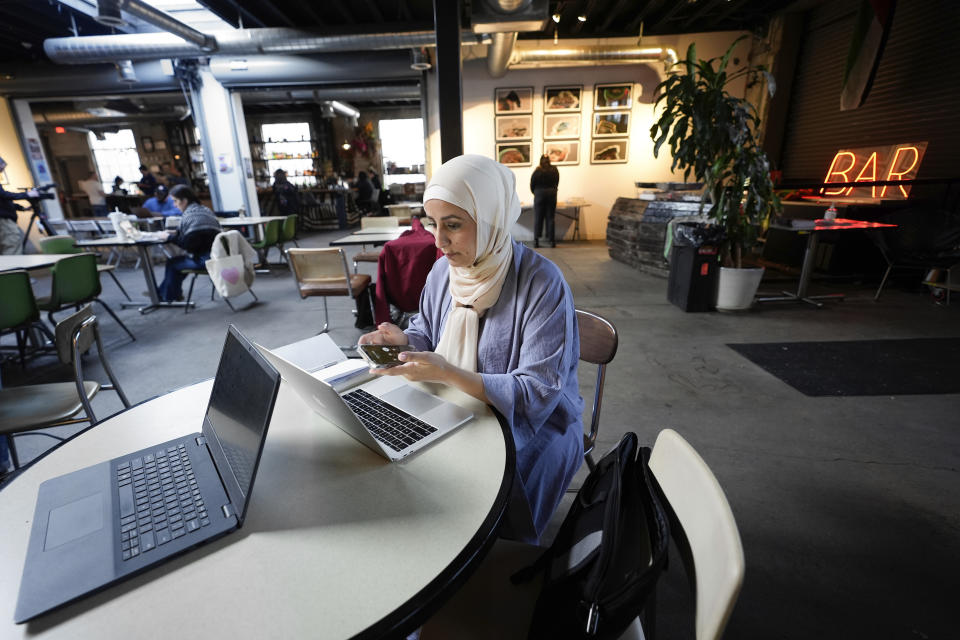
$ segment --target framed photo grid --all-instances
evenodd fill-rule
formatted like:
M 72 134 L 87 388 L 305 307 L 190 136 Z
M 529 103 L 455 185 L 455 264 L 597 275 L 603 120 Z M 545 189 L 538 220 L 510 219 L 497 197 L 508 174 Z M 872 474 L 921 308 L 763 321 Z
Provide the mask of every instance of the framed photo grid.
M 496 140 L 530 139 L 532 136 L 533 114 L 519 114 L 517 115 L 509 115 L 495 116 Z
M 631 113 L 628 111 L 609 111 L 594 113 L 592 132 L 592 137 L 620 137 L 629 135 Z
M 547 156 L 553 165 L 574 165 L 579 164 L 580 150 L 580 140 L 545 140 L 543 147 L 543 155 Z
M 502 164 L 509 166 L 530 166 L 532 163 L 532 144 L 529 140 L 522 142 L 498 142 L 496 145 L 496 156 L 498 161 Z
M 591 151 L 590 160 L 591 164 L 626 163 L 628 160 L 629 138 L 616 139 L 608 138 L 601 138 L 591 140 Z
M 560 139 L 578 139 L 580 136 L 580 113 L 546 113 L 544 117 L 543 136 L 545 140 Z

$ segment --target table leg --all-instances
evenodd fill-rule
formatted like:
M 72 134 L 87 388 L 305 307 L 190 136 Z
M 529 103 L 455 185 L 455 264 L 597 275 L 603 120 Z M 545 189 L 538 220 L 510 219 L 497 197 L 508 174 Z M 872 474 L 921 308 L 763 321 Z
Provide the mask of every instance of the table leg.
M 845 294 L 827 294 L 808 297 L 807 292 L 812 276 L 818 240 L 816 231 L 810 231 L 806 248 L 801 272 L 796 293 L 782 291 L 782 296 L 771 296 L 757 297 L 756 302 L 773 302 L 780 301 L 803 302 L 819 308 L 823 306 L 818 300 L 843 300 Z
M 177 301 L 169 302 L 160 300 L 157 291 L 157 285 L 153 268 L 152 258 L 150 255 L 149 246 L 145 245 L 137 245 L 137 249 L 139 253 L 141 269 L 144 275 L 149 300 L 149 304 L 145 305 L 142 301 L 140 302 L 133 301 L 121 303 L 123 308 L 132 307 L 139 307 L 140 314 L 146 314 L 160 307 L 177 307 L 182 308 L 188 306 L 194 306 L 193 302 L 185 302 Z

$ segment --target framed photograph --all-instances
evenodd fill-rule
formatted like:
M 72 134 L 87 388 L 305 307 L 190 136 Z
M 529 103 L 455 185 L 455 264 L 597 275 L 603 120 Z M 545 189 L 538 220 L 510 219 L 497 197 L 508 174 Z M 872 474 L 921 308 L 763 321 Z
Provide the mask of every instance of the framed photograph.
M 545 87 L 544 92 L 544 112 L 571 111 L 580 111 L 581 106 L 582 86 L 565 86 L 563 87 Z
M 580 138 L 580 113 L 565 113 L 563 114 L 545 114 L 544 118 L 543 139 L 551 139 Z
M 160 140 L 156 141 L 154 146 L 157 151 L 166 150 L 167 148 L 167 144 L 165 140 Z
M 496 156 L 499 162 L 508 166 L 527 166 L 531 165 L 531 142 L 516 143 L 510 142 L 508 143 L 497 143 L 496 148 Z
M 141 138 L 142 145 L 144 152 L 150 153 L 154 151 L 154 145 L 153 141 L 151 137 L 145 136 Z
M 495 114 L 514 113 L 532 113 L 533 91 L 532 87 L 526 87 L 524 88 L 501 88 L 495 89 Z
M 591 164 L 617 163 L 624 163 L 628 161 L 628 139 L 625 138 L 621 139 L 598 139 L 592 140 L 591 153 Z
M 633 93 L 633 83 L 619 83 L 617 84 L 599 84 L 594 86 L 594 105 L 596 109 L 628 109 L 632 107 Z
M 580 140 L 561 140 L 559 141 L 544 141 L 543 154 L 548 156 L 553 165 L 574 165 L 579 164 L 579 156 Z
M 532 114 L 519 115 L 495 116 L 496 140 L 525 139 L 530 139 L 532 136 L 532 122 L 533 118 Z
M 630 112 L 623 111 L 621 112 L 613 112 L 595 113 L 592 133 L 593 137 L 621 137 L 629 134 L 629 128 Z

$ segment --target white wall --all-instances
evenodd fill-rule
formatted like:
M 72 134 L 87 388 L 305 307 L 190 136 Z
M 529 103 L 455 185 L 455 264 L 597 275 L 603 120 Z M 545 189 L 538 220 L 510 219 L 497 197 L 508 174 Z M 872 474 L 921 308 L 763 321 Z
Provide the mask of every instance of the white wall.
M 650 67 L 663 79 L 663 64 L 574 67 L 508 71 L 504 77 L 495 80 L 487 72 L 485 59 L 474 59 L 463 62 L 463 109 L 464 152 L 495 157 L 495 143 L 493 94 L 497 87 L 534 87 L 532 166 L 514 168 L 519 196 L 523 203 L 532 202 L 529 180 L 543 147 L 543 87 L 554 85 L 583 85 L 581 115 L 580 164 L 557 166 L 560 173 L 559 198 L 582 197 L 591 206 L 584 208 L 581 231 L 590 239 L 605 239 L 608 213 L 617 197 L 636 197 L 635 181 L 680 181 L 683 175 L 671 176 L 669 153 L 662 151 L 659 158 L 654 159 L 649 131 L 655 120 L 652 104 L 635 101 L 632 110 L 630 129 L 629 162 L 621 164 L 590 164 L 590 154 L 593 95 L 593 86 L 599 83 L 640 82 L 651 77 Z M 698 58 L 709 58 L 722 55 L 741 31 L 659 37 L 644 37 L 642 47 L 673 47 L 682 59 L 690 43 L 696 42 Z M 436 75 L 432 71 L 428 76 L 428 172 L 440 163 L 440 154 Z M 557 46 L 637 45 L 634 39 L 560 41 Z M 552 40 L 519 41 L 518 48 L 549 48 L 554 46 Z M 746 62 L 750 41 L 745 40 L 736 49 L 742 62 Z M 731 86 L 731 93 L 742 94 L 743 82 Z M 638 86 L 634 94 L 639 97 L 641 90 Z

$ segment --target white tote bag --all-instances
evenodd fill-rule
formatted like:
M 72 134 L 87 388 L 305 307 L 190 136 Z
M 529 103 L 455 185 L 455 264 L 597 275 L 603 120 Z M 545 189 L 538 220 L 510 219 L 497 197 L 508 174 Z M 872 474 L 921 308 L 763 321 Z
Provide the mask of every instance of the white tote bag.
M 224 298 L 229 298 L 242 294 L 248 290 L 248 286 L 244 278 L 244 259 L 240 253 L 219 258 L 211 258 L 206 261 L 205 266 L 218 293 Z

